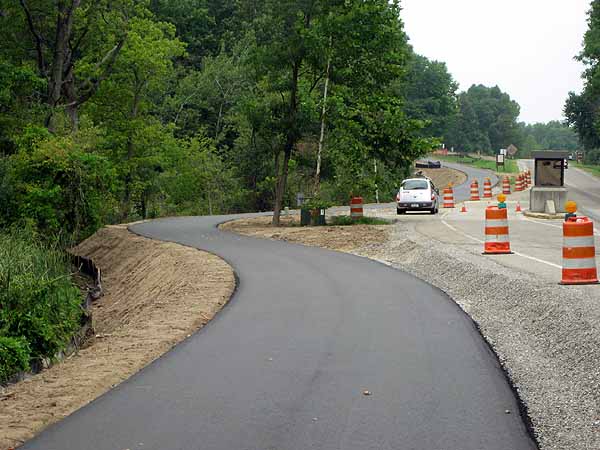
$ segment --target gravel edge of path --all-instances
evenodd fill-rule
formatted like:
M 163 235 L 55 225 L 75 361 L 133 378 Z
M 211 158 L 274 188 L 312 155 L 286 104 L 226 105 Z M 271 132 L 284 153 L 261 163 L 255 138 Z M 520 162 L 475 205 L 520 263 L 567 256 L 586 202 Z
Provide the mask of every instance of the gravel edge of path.
M 524 406 L 535 436 L 542 450 L 596 450 L 600 448 L 600 292 L 595 296 L 588 289 L 571 286 L 550 285 L 531 276 L 503 266 L 491 259 L 470 253 L 458 246 L 439 248 L 408 224 L 396 223 L 389 244 L 368 247 L 353 253 L 371 258 L 408 272 L 446 292 L 474 321 L 500 361 Z

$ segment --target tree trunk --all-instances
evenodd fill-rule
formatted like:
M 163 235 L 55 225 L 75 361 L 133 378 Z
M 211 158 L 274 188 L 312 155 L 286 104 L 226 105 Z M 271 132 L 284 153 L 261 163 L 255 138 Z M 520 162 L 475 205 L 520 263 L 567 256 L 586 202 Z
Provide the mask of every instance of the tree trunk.
M 77 94 L 74 75 L 73 70 L 73 66 L 71 65 L 65 77 L 64 85 L 63 90 L 64 90 L 64 94 L 68 102 L 66 109 L 68 115 L 71 123 L 72 131 L 74 132 L 78 131 L 79 122 L 78 111 L 77 98 Z
M 376 203 L 378 204 L 380 203 L 379 196 L 379 192 L 377 180 L 378 167 L 377 164 L 377 159 L 374 159 L 374 164 L 375 184 L 375 189 Z
M 280 226 L 280 217 L 287 181 L 289 162 L 293 150 L 296 144 L 298 137 L 296 118 L 298 105 L 297 99 L 299 71 L 301 62 L 295 60 L 292 71 L 292 78 L 288 116 L 288 129 L 286 141 L 284 149 L 284 157 L 281 171 L 277 171 L 277 181 L 272 225 L 276 226 Z
M 276 191 L 275 203 L 273 217 L 273 226 L 280 226 L 280 215 L 282 207 L 283 199 L 285 192 L 286 188 L 289 165 L 289 161 L 291 157 L 291 151 L 286 150 L 284 153 L 284 157 L 282 166 L 277 178 Z
M 133 173 L 132 175 L 131 165 L 128 166 L 128 172 L 125 177 L 125 192 L 122 207 L 122 218 L 124 219 L 129 216 L 131 209 L 131 196 L 132 198 L 131 186 L 133 182 Z M 130 120 L 134 120 L 137 118 L 139 105 L 141 98 L 141 93 L 144 83 L 140 81 L 136 73 L 136 87 L 134 95 L 133 102 L 130 114 Z M 130 161 L 134 156 L 134 152 L 133 131 L 130 132 L 127 138 L 126 148 L 127 152 L 126 157 L 126 161 Z
M 52 66 L 48 87 L 47 102 L 50 108 L 49 114 L 46 120 L 46 125 L 50 131 L 54 131 L 54 126 L 52 122 L 55 108 L 59 102 L 61 95 L 65 73 L 65 68 L 68 64 L 69 50 L 69 43 L 72 33 L 74 12 L 80 5 L 80 0 L 73 0 L 70 6 L 64 0 L 58 2 L 57 7 L 58 7 L 56 33 Z
M 318 145 L 317 162 L 315 177 L 314 195 L 317 196 L 319 192 L 320 182 L 321 161 L 324 139 L 325 128 L 326 108 L 326 104 L 328 92 L 331 58 L 332 37 L 330 37 L 329 48 L 329 52 L 327 61 L 326 72 L 326 76 L 323 97 L 323 101 L 321 119 L 321 123 L 320 136 Z

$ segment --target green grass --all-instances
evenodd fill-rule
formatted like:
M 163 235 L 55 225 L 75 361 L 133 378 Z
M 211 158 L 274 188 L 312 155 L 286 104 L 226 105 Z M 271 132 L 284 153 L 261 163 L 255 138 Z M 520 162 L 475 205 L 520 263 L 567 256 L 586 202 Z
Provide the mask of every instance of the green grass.
M 341 226 L 364 225 L 389 225 L 389 222 L 385 220 L 372 217 L 362 217 L 357 219 L 353 219 L 349 216 L 335 216 L 331 218 L 329 225 L 337 226 Z
M 594 165 L 577 163 L 573 161 L 570 161 L 570 164 L 572 164 L 576 167 L 585 170 L 585 171 L 590 173 L 593 175 L 600 177 L 600 165 Z
M 452 156 L 452 155 L 447 156 L 441 155 L 433 155 L 429 158 L 433 160 L 438 159 L 444 161 L 462 164 L 482 169 L 487 169 L 496 172 L 496 162 L 488 160 L 469 157 Z M 519 170 L 517 162 L 513 160 L 506 160 L 504 168 L 500 168 L 499 173 L 519 173 Z
M 52 357 L 65 348 L 74 333 L 79 330 L 82 313 L 80 290 L 71 283 L 70 272 L 70 263 L 65 253 L 59 248 L 44 244 L 33 232 L 0 230 L 0 383 L 6 381 L 11 375 L 26 367 L 25 361 Z

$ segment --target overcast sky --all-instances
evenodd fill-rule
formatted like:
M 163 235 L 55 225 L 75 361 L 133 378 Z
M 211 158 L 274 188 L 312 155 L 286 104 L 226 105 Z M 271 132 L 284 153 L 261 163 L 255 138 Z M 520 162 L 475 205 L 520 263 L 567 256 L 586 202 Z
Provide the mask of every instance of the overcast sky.
M 521 105 L 521 120 L 529 123 L 563 119 L 563 106 L 569 91 L 580 92 L 582 87 L 581 73 L 584 68 L 572 58 L 580 52 L 584 34 L 587 28 L 586 14 L 590 6 L 590 0 L 402 0 L 404 25 L 415 51 L 429 58 L 446 62 L 451 73 L 460 84 L 460 90 L 467 90 L 472 84 L 497 85 Z

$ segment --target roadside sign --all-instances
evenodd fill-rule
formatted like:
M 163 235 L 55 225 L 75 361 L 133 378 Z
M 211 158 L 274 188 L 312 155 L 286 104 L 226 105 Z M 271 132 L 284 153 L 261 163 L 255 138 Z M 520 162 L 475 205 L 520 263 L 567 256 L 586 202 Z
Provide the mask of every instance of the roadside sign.
M 505 155 L 503 154 L 497 154 L 496 157 L 496 171 L 499 171 L 499 167 L 502 166 L 504 169 L 505 163 Z

